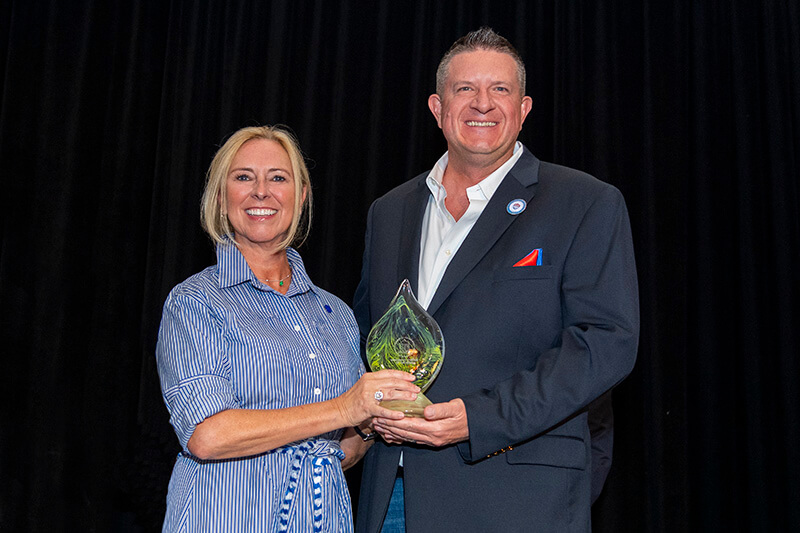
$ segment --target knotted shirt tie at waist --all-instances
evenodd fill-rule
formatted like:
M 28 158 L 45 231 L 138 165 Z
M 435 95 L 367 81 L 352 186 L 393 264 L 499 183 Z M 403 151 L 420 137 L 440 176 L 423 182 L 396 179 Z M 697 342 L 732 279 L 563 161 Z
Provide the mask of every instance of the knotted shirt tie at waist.
M 315 532 L 322 532 L 322 473 L 323 467 L 332 465 L 334 459 L 341 461 L 346 457 L 338 441 L 319 439 L 310 439 L 299 444 L 290 446 L 286 446 L 275 451 L 279 453 L 291 453 L 290 471 L 281 491 L 284 495 L 278 511 L 277 531 L 281 532 L 289 530 L 291 514 L 296 501 L 296 492 L 301 471 L 309 462 L 312 469 L 312 481 L 313 523 Z M 346 487 L 340 488 L 347 491 Z
M 323 531 L 323 522 L 322 475 L 323 467 L 333 465 L 335 460 L 341 461 L 345 458 L 345 454 L 341 449 L 339 441 L 318 438 L 306 440 L 297 444 L 284 446 L 264 453 L 250 456 L 227 459 L 219 459 L 203 460 L 186 451 L 182 451 L 179 455 L 190 459 L 199 464 L 210 464 L 244 460 L 266 455 L 279 454 L 291 454 L 289 471 L 278 493 L 283 495 L 278 512 L 275 531 L 281 532 L 288 531 L 290 527 L 290 519 L 297 500 L 297 487 L 301 473 L 304 468 L 311 467 L 312 482 L 313 525 L 315 533 Z M 347 493 L 348 489 L 342 478 L 338 482 L 341 486 L 334 487 L 338 493 Z

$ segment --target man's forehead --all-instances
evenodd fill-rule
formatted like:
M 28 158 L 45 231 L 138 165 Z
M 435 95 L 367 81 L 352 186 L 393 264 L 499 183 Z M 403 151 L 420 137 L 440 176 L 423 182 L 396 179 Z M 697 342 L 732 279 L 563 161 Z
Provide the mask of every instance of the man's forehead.
M 496 79 L 507 78 L 505 81 L 517 83 L 517 64 L 513 56 L 507 53 L 490 50 L 483 50 L 479 49 L 461 52 L 452 57 L 447 73 L 446 81 L 451 83 L 458 81 L 462 78 L 483 77 L 488 77 Z
M 510 68 L 515 74 L 517 69 L 517 63 L 512 55 L 494 50 L 466 50 L 453 56 L 450 62 L 449 72 L 453 72 L 453 67 L 477 69 L 479 66 L 486 67 L 495 67 L 495 70 L 500 71 Z

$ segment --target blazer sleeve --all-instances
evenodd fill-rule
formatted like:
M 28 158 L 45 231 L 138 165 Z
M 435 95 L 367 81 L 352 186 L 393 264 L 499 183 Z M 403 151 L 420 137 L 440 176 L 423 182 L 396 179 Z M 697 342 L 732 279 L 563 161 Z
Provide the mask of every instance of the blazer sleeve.
M 457 446 L 465 461 L 473 462 L 507 446 L 518 444 L 544 433 L 584 410 L 589 404 L 624 379 L 632 370 L 637 353 L 639 325 L 638 290 L 631 232 L 627 210 L 621 194 L 614 187 L 606 186 L 587 210 L 575 233 L 564 262 L 560 291 L 564 327 L 553 347 L 539 355 L 530 354 L 536 364 L 489 388 L 462 396 L 467 410 L 470 438 Z

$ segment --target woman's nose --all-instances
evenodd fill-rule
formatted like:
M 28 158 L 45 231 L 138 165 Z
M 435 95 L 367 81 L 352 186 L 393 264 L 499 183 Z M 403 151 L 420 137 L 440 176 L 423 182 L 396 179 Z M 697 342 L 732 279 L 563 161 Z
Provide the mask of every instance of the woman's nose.
M 258 198 L 263 199 L 270 196 L 270 189 L 269 182 L 265 179 L 257 179 L 254 184 L 253 191 L 253 196 Z

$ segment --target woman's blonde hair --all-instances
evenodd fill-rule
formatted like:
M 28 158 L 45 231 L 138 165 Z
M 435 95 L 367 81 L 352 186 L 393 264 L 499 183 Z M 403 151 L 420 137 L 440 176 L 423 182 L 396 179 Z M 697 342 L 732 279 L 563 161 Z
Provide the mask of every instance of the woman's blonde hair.
M 260 127 L 245 127 L 233 133 L 216 153 L 207 172 L 205 188 L 201 202 L 201 225 L 214 242 L 220 244 L 227 241 L 228 235 L 236 244 L 234 231 L 222 209 L 227 200 L 226 189 L 226 179 L 235 155 L 246 142 L 256 139 L 270 140 L 279 143 L 287 153 L 291 161 L 295 189 L 294 212 L 287 236 L 279 245 L 282 250 L 290 246 L 300 246 L 309 234 L 311 222 L 312 194 L 309 173 L 297 141 L 293 134 L 283 126 L 262 126 Z M 303 199 L 304 189 L 306 193 Z

